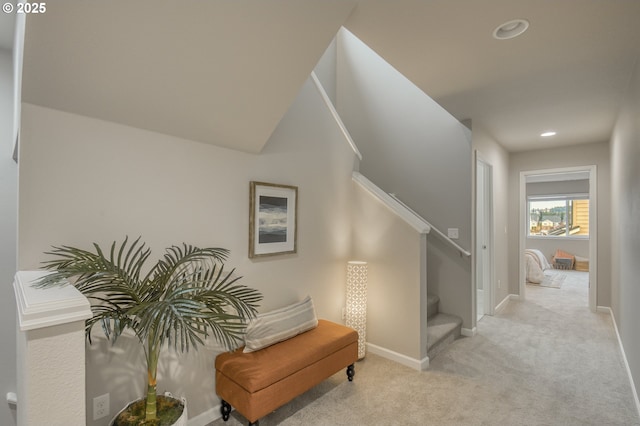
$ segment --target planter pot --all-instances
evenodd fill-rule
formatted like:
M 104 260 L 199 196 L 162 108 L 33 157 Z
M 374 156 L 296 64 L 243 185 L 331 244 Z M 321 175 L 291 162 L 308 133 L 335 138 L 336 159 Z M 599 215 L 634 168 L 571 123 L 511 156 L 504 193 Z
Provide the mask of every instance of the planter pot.
M 178 398 L 174 397 L 171 393 L 165 391 L 164 395 L 159 395 L 158 398 L 164 397 L 177 402 L 183 407 L 182 413 L 179 418 L 172 423 L 168 423 L 167 426 L 187 426 L 188 415 L 187 412 L 187 404 L 185 398 Z M 133 405 L 140 403 L 144 403 L 145 399 L 142 398 L 137 400 L 130 403 L 124 408 L 113 418 L 109 424 L 109 426 L 122 426 L 130 424 L 128 423 L 118 422 L 119 417 L 124 413 L 128 411 Z M 162 425 L 164 426 L 164 422 Z

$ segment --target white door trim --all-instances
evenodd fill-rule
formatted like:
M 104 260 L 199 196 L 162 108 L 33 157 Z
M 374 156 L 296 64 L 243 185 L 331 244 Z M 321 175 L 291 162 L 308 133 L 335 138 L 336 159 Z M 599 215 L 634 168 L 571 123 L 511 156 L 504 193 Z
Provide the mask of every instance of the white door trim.
M 527 235 L 526 210 L 526 177 L 530 175 L 550 174 L 570 172 L 589 171 L 589 284 L 589 308 L 592 312 L 596 312 L 597 306 L 597 169 L 596 165 L 590 165 L 588 166 L 581 166 L 538 170 L 524 171 L 520 172 L 519 193 L 520 202 L 519 215 L 519 291 L 521 300 L 525 298 L 526 285 L 525 284 L 525 261 L 524 254 L 526 233 Z
M 488 220 L 488 249 L 486 253 L 489 258 L 489 282 L 483 284 L 483 292 L 485 301 L 483 302 L 484 310 L 484 314 L 494 315 L 495 311 L 495 303 L 494 299 L 495 289 L 494 283 L 495 271 L 494 248 L 494 232 L 493 185 L 493 167 L 491 163 L 485 159 L 479 151 L 475 149 L 474 180 L 474 219 L 473 224 L 474 230 L 473 247 L 477 252 L 477 247 L 478 231 L 477 227 L 478 207 L 479 207 L 477 190 L 478 164 L 482 163 L 486 166 L 486 170 L 488 174 L 488 184 L 486 188 L 485 201 L 488 197 L 489 201 L 487 206 Z M 481 258 L 478 253 L 475 253 L 473 264 L 473 296 L 472 300 L 473 308 L 473 319 L 477 322 L 478 313 L 476 312 L 477 306 L 477 273 L 478 267 L 477 263 Z

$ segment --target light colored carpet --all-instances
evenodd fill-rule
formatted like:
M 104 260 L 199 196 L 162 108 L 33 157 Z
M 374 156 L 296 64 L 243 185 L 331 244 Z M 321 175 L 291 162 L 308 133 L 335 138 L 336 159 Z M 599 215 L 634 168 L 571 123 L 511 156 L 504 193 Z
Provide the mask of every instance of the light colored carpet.
M 471 338 L 461 338 L 440 353 L 432 362 L 428 371 L 419 372 L 371 354 L 356 364 L 356 377 L 350 384 L 342 371 L 261 420 L 261 426 L 284 425 L 499 425 L 504 426 L 527 425 L 640 425 L 640 422 L 610 316 L 591 313 L 587 308 L 588 290 L 585 280 L 570 273 L 561 289 L 527 286 L 526 301 L 510 301 L 502 311 L 493 317 L 485 316 L 478 324 L 478 335 Z M 216 421 L 209 426 L 231 426 L 246 425 L 246 420 L 234 411 L 228 422 Z

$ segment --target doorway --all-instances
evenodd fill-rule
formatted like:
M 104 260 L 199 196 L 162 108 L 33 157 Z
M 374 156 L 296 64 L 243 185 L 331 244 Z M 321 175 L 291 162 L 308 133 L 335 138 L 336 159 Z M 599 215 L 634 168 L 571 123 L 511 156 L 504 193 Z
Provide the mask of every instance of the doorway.
M 530 213 L 528 208 L 527 183 L 532 181 L 543 182 L 561 182 L 569 180 L 576 180 L 584 178 L 588 181 L 588 226 L 589 232 L 587 245 L 588 249 L 588 277 L 589 281 L 588 298 L 588 305 L 591 312 L 596 312 L 597 306 L 597 190 L 596 165 L 586 166 L 526 171 L 520 172 L 520 187 L 519 192 L 520 196 L 519 257 L 519 292 L 522 299 L 526 298 L 526 266 L 525 251 L 530 232 Z
M 493 290 L 492 286 L 493 278 L 493 204 L 492 167 L 488 162 L 484 161 L 476 150 L 476 220 L 475 227 L 476 231 L 475 246 L 476 257 L 475 262 L 475 298 L 476 322 L 484 316 L 493 314 L 492 297 Z

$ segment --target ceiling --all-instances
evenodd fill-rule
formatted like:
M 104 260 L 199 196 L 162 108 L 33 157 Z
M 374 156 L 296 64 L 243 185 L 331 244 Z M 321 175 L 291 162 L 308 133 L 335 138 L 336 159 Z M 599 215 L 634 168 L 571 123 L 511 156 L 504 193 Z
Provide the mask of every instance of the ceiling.
M 301 87 L 355 5 L 355 0 L 206 0 L 159 1 L 155 0 L 120 0 L 98 1 L 64 0 L 49 4 L 46 14 L 27 16 L 24 50 L 22 101 L 181 137 L 249 152 L 259 152 L 295 98 Z
M 154 0 L 94 2 L 61 0 L 49 6 L 45 15 L 28 15 L 25 43 L 23 101 L 249 152 L 259 152 L 342 24 L 458 119 L 471 119 L 474 127 L 482 127 L 510 152 L 609 140 L 620 103 L 640 53 L 640 0 L 333 0 L 234 0 L 159 2 Z M 517 17 L 529 20 L 530 29 L 518 38 L 500 41 L 491 37 L 497 25 Z M 558 133 L 549 139 L 538 136 L 548 129 Z
M 640 1 L 634 0 L 397 0 L 362 0 L 345 26 L 459 120 L 472 119 L 473 126 L 480 125 L 510 151 L 604 141 L 609 140 L 622 95 L 629 83 L 632 69 L 640 54 Z M 497 25 L 516 18 L 528 19 L 530 27 L 521 37 L 499 41 L 491 36 Z M 549 129 L 558 133 L 554 138 L 540 138 L 540 134 Z

